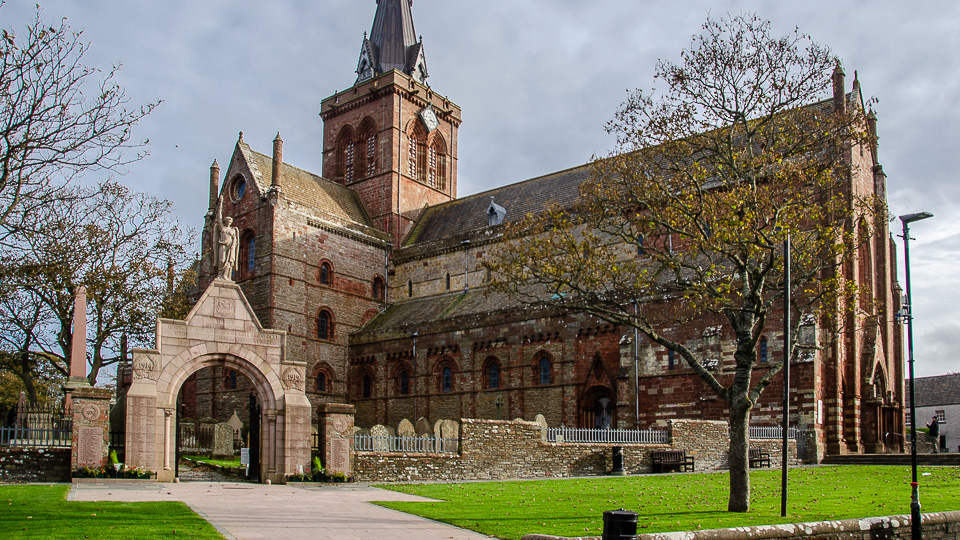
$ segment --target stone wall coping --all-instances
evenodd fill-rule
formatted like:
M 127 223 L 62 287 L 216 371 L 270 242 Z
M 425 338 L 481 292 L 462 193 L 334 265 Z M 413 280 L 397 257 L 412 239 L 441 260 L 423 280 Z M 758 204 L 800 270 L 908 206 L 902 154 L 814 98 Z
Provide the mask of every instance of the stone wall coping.
M 355 454 L 374 455 L 382 457 L 412 458 L 416 459 L 425 458 L 437 458 L 457 459 L 461 458 L 460 452 L 432 453 L 410 452 L 385 451 L 371 450 L 373 451 L 357 450 L 356 449 Z
M 80 398 L 85 399 L 103 399 L 108 400 L 113 397 L 113 391 L 104 388 L 84 387 L 78 387 L 72 390 L 71 394 L 74 399 Z
M 524 420 L 498 420 L 484 419 L 460 418 L 460 424 L 498 424 L 507 426 L 510 425 L 518 425 L 541 428 L 542 426 L 536 422 Z
M 910 528 L 910 515 L 894 515 L 889 516 L 813 522 L 706 530 L 645 534 L 639 534 L 636 540 L 739 540 L 747 537 L 753 540 L 816 537 L 824 537 L 838 533 L 855 533 L 881 529 Z M 922 514 L 922 525 L 927 526 L 956 523 L 960 522 L 960 511 L 952 511 Z M 588 537 L 572 538 L 538 534 L 527 534 L 521 540 L 600 540 L 602 537 Z
M 317 411 L 322 414 L 355 414 L 356 406 L 345 404 L 327 403 L 317 404 Z

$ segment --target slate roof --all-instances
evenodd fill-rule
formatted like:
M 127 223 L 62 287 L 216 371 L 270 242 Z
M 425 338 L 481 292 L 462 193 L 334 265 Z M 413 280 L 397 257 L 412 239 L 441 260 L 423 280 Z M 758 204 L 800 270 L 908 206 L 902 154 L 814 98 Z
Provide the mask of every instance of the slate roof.
M 420 50 L 412 17 L 410 0 L 378 0 L 378 5 L 369 39 L 372 44 L 378 73 L 382 73 L 395 69 L 409 74 L 413 68 Z
M 914 380 L 916 391 L 916 407 L 925 407 L 941 405 L 960 404 L 960 373 L 954 373 L 940 376 L 918 378 Z M 906 399 L 909 404 L 909 382 L 906 386 Z
M 566 208 L 574 205 L 580 198 L 580 186 L 591 178 L 591 165 L 587 164 L 574 168 L 495 189 L 427 208 L 418 221 L 405 242 L 404 247 L 440 240 L 455 235 L 488 227 L 489 221 L 487 213 L 491 200 L 506 210 L 503 224 L 521 219 L 529 213 L 536 214 L 543 212 L 549 202 L 554 201 Z
M 501 293 L 495 293 L 488 290 L 472 289 L 466 293 L 462 291 L 439 295 L 415 298 L 393 304 L 359 331 L 351 335 L 351 344 L 358 344 L 398 337 L 406 337 L 411 332 L 429 330 L 430 333 L 459 330 L 491 324 L 500 324 L 516 320 L 527 320 L 530 316 L 530 311 L 526 310 L 515 300 Z M 557 310 L 549 308 L 540 308 L 539 316 L 549 316 Z
M 357 193 L 351 189 L 284 162 L 281 174 L 281 190 L 284 196 L 305 206 L 317 209 L 329 215 L 348 222 L 352 222 L 372 228 L 373 224 Z M 270 183 L 269 175 L 272 170 L 272 157 L 250 150 L 250 154 L 261 172 L 266 177 L 262 179 L 268 187 Z

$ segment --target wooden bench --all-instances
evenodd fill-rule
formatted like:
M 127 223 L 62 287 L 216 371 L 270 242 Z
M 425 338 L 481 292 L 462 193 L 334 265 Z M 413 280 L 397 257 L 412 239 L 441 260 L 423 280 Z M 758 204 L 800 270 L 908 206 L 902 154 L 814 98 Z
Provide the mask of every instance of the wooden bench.
M 749 467 L 754 468 L 761 467 L 765 467 L 769 468 L 771 466 L 769 453 L 763 451 L 759 448 L 750 448 L 748 457 L 749 459 Z
M 685 450 L 658 450 L 651 453 L 651 460 L 652 472 L 657 473 L 667 472 L 673 470 L 685 472 L 688 471 L 694 471 L 694 458 L 691 456 L 687 456 Z

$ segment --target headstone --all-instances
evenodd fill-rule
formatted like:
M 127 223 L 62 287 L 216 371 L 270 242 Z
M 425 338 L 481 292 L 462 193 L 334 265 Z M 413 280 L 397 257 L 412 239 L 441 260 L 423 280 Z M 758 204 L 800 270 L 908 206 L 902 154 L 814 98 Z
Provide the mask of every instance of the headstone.
M 436 421 L 433 428 L 433 432 L 436 439 L 442 439 L 441 428 L 443 420 L 439 420 L 437 421 Z
M 212 457 L 232 457 L 234 454 L 234 428 L 229 422 L 216 424 L 214 427 L 214 437 L 212 453 Z
M 416 437 L 417 433 L 412 423 L 408 419 L 403 419 L 399 424 L 397 430 L 397 434 L 401 437 Z
M 422 417 L 416 421 L 415 428 L 416 432 L 419 436 L 428 435 L 433 436 L 433 430 L 429 422 L 426 418 Z
M 235 409 L 233 414 L 227 423 L 233 427 L 235 435 L 241 432 L 243 424 L 242 420 L 239 417 Z
M 386 426 L 387 432 L 389 437 L 393 437 L 397 436 L 397 432 L 396 429 L 391 426 Z
M 440 424 L 441 439 L 443 440 L 444 451 L 455 451 L 459 440 L 459 425 L 456 421 L 450 420 L 443 420 Z
M 542 414 L 537 414 L 534 419 L 534 422 L 538 424 L 541 428 L 541 439 L 546 442 L 548 426 L 547 422 L 545 418 Z
M 379 424 L 370 428 L 370 436 L 374 438 L 373 443 L 373 447 L 374 451 L 383 451 L 388 449 L 388 443 L 389 431 L 387 427 Z

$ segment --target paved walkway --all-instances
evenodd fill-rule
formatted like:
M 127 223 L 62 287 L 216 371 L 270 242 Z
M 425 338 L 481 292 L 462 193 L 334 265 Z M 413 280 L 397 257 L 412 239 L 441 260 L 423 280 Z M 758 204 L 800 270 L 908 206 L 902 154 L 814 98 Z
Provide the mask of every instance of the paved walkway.
M 146 483 L 142 484 L 74 484 L 68 499 L 79 501 L 125 501 L 129 502 L 182 501 L 207 520 L 229 539 L 273 539 L 348 540 L 371 539 L 424 540 L 453 539 L 473 540 L 489 537 L 448 525 L 373 505 L 368 501 L 428 501 L 423 498 L 357 484 L 306 486 L 192 482 L 173 484 Z

